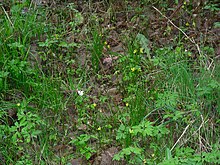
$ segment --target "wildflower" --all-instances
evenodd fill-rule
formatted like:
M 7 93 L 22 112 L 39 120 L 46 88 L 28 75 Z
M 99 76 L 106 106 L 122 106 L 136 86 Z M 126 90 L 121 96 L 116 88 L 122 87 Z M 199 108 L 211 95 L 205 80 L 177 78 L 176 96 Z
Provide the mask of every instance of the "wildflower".
M 79 96 L 83 96 L 84 95 L 84 91 L 77 90 L 77 92 Z
M 144 48 L 140 48 L 140 53 L 143 54 L 144 52 L 143 53 Z
M 135 70 L 134 66 L 132 69 L 131 67 L 131 71 L 134 72 Z
M 135 55 L 137 52 L 136 48 L 133 52 Z
M 96 130 L 100 131 L 101 129 L 101 127 L 97 127 L 99 128 Z
M 105 40 L 104 45 L 107 45 L 107 41 L 106 42 Z
M 19 107 L 20 107 L 20 103 L 15 104 Z
M 129 133 L 132 134 L 134 131 L 131 129 L 129 129 Z
M 95 108 L 97 105 L 98 104 L 94 103 L 91 105 Z
M 129 105 L 129 103 L 124 104 L 128 107 Z
M 189 23 L 187 21 L 186 26 L 189 26 Z
M 146 164 L 147 163 L 146 159 L 143 159 L 143 163 Z
M 110 49 L 110 45 L 107 45 L 107 48 Z

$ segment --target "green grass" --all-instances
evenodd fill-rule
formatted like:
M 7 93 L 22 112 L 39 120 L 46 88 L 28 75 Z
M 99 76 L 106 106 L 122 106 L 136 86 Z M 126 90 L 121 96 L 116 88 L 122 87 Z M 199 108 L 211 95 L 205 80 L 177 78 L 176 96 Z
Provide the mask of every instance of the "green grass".
M 95 4 L 87 3 L 88 10 L 84 13 L 77 10 L 75 4 L 64 3 L 53 10 L 45 6 L 34 6 L 29 0 L 22 3 L 9 3 L 1 5 L 0 30 L 0 163 L 7 164 L 69 164 L 73 159 L 84 158 L 84 164 L 89 164 L 94 158 L 113 146 L 118 148 L 120 152 L 114 153 L 113 159 L 128 164 L 217 164 L 219 160 L 219 152 L 220 72 L 219 62 L 215 57 L 214 46 L 205 44 L 200 47 L 201 51 L 200 57 L 187 40 L 182 40 L 182 33 L 169 45 L 151 45 L 145 30 L 140 30 L 129 28 L 116 30 L 120 31 L 120 35 L 116 37 L 111 33 L 116 27 L 105 27 L 106 22 L 112 26 L 117 26 L 117 9 L 112 1 L 100 3 L 99 7 L 116 18 L 113 19 L 92 10 Z M 153 5 L 151 1 L 142 1 L 132 6 L 130 2 L 124 2 L 127 6 L 124 12 L 127 20 L 129 11 L 135 8 L 136 16 L 133 21 L 145 10 L 141 4 Z M 123 44 L 123 52 L 111 52 L 117 42 Z M 144 29 L 146 24 L 140 19 L 137 23 L 140 29 Z M 106 58 L 113 58 L 108 67 L 102 62 Z M 206 3 L 206 7 L 212 7 L 210 3 Z M 188 3 L 188 8 L 193 7 Z M 212 13 L 216 12 L 216 6 Z M 111 6 L 112 10 L 108 10 Z M 10 8 L 10 12 L 6 9 Z

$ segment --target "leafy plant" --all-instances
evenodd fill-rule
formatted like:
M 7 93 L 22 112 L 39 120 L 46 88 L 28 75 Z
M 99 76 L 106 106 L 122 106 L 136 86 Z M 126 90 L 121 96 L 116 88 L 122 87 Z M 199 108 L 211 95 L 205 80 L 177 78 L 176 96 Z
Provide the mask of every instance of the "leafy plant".
M 158 141 L 163 135 L 169 134 L 169 130 L 167 129 L 162 125 L 157 126 L 153 126 L 153 123 L 146 120 L 143 120 L 143 121 L 136 125 L 130 127 L 122 124 L 119 128 L 117 134 L 116 139 L 119 141 L 123 141 L 124 147 L 119 153 L 114 156 L 114 160 L 118 160 L 125 159 L 131 163 L 134 164 L 140 163 L 140 160 L 142 162 L 147 160 L 144 158 L 148 156 L 143 154 L 145 153 L 145 152 L 148 148 L 146 146 L 142 146 L 140 142 L 145 141 L 146 138 L 154 137 L 158 137 Z M 132 147 L 134 146 L 139 146 L 137 147 Z
M 203 152 L 200 154 L 196 154 L 194 149 L 193 149 L 189 147 L 184 147 L 182 148 L 177 148 L 176 151 L 176 155 L 172 158 L 165 160 L 158 164 L 160 164 L 160 165 L 177 164 L 183 165 L 184 164 L 196 164 L 213 163 L 218 163 L 218 159 L 219 153 L 218 151 L 214 150 L 213 151 L 209 153 Z
M 81 155 L 86 156 L 84 157 L 88 160 L 92 155 L 92 154 L 96 152 L 93 148 L 88 145 L 90 144 L 88 144 L 91 139 L 94 138 L 92 139 L 97 139 L 96 136 L 85 134 L 83 134 L 81 135 L 75 139 L 74 139 L 69 142 L 70 144 L 74 144 L 79 152 L 80 152 Z
M 13 125 L 9 126 L 10 125 L 2 125 L 0 128 L 1 135 L 5 135 L 4 136 L 0 136 L 1 141 L 3 142 L 0 146 L 2 153 L 4 157 L 7 157 L 7 160 L 12 160 L 19 156 L 22 152 L 26 152 L 28 149 L 27 145 L 28 146 L 32 145 L 31 144 L 36 142 L 38 137 L 40 136 L 42 132 L 40 129 L 43 127 L 44 123 L 42 119 L 36 114 L 31 111 L 28 106 L 28 104 L 26 100 L 22 100 L 24 101 L 20 104 L 19 102 L 16 106 L 17 112 L 17 118 L 14 122 L 13 120 Z M 30 159 L 29 161 L 25 158 L 26 159 L 19 162 L 23 162 L 28 161 L 30 164 Z M 3 117 L 5 118 L 1 118 L 6 121 L 3 123 L 7 123 L 6 117 Z M 25 157 L 21 158 L 22 159 Z
M 114 156 L 113 160 L 117 160 L 118 161 L 123 159 L 126 158 L 130 157 L 129 159 L 129 163 L 133 164 L 142 163 L 143 161 L 142 159 L 143 155 L 142 157 L 142 152 L 143 152 L 141 148 L 137 147 L 133 147 L 131 146 L 127 148 L 123 148 L 118 154 L 114 155 Z
M 206 1 L 206 3 L 204 9 L 205 9 L 209 10 L 213 12 L 214 10 L 216 12 L 220 10 L 219 4 L 218 4 L 216 0 L 212 1 L 208 2 L 210 1 Z

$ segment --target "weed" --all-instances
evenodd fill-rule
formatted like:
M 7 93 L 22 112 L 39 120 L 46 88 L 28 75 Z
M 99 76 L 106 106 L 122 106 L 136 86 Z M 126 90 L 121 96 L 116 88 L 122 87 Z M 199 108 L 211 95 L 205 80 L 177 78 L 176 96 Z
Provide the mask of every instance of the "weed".
M 30 101 L 24 100 L 23 99 L 22 103 L 19 103 L 15 106 L 14 106 L 17 110 L 17 119 L 13 121 L 13 118 L 12 120 L 13 124 L 11 126 L 3 125 L 2 126 L 0 130 L 2 136 L 1 137 L 2 142 L 1 149 L 3 156 L 7 158 L 7 160 L 11 160 L 8 163 L 12 162 L 14 160 L 20 155 L 25 152 L 29 152 L 27 151 L 31 149 L 31 144 L 36 143 L 37 139 L 42 133 L 41 129 L 44 125 L 43 121 L 38 115 L 34 113 L 32 108 L 28 107 L 28 102 Z M 30 153 L 30 155 L 23 156 L 19 162 L 23 162 L 27 161 L 30 163 L 31 162 L 30 157 L 32 156 Z M 25 146 L 19 145 L 23 143 L 27 145 Z M 10 109 L 11 107 L 10 106 L 6 109 Z M 27 160 L 28 156 L 29 157 L 29 161 Z M 1 117 L 3 119 L 4 119 L 2 115 Z M 24 157 L 24 161 L 22 160 Z
M 88 143 L 91 138 L 95 138 L 96 140 L 96 137 L 94 136 L 89 135 L 85 134 L 80 135 L 77 139 L 75 139 L 70 141 L 70 144 L 72 144 L 76 145 L 77 149 L 78 151 L 79 149 L 80 154 L 84 156 L 86 156 L 84 157 L 88 160 L 92 155 L 92 154 L 96 152 L 95 150 L 88 146 Z
M 96 30 L 94 30 L 92 34 L 93 38 L 92 47 L 92 51 L 91 58 L 93 70 L 96 72 L 98 72 L 100 68 L 102 53 L 104 45 L 104 41 L 102 39 L 102 34 L 101 34 Z

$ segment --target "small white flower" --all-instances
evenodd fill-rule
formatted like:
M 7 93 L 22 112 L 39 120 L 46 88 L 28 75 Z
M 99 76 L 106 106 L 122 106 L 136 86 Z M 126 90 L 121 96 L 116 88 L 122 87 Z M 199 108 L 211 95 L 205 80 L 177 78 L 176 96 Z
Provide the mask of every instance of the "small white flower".
M 84 91 L 77 90 L 78 95 L 83 96 L 84 95 Z

